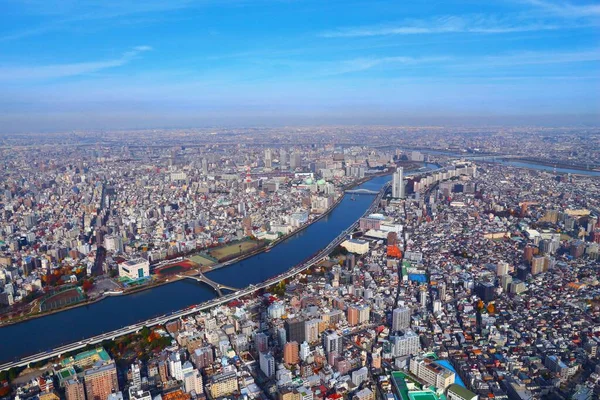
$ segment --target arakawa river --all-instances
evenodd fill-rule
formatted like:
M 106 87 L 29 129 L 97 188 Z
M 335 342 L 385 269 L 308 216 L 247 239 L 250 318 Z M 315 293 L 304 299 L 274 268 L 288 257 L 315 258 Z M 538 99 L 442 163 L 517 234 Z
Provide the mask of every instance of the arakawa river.
M 110 297 L 98 302 L 0 328 L 0 362 L 10 361 L 107 332 L 119 329 L 126 326 L 215 298 L 217 294 L 207 285 L 190 280 L 181 280 L 129 295 Z M 206 274 L 211 279 L 217 282 L 238 288 L 258 283 L 284 272 L 325 247 L 343 231 L 356 221 L 367 210 L 375 196 L 362 194 L 360 195 L 345 195 L 342 201 L 325 217 L 272 248 L 269 252 L 260 253 L 254 256 Z M 392 176 L 374 177 L 358 187 L 375 191 L 379 191 Z M 432 163 L 425 168 L 435 168 Z

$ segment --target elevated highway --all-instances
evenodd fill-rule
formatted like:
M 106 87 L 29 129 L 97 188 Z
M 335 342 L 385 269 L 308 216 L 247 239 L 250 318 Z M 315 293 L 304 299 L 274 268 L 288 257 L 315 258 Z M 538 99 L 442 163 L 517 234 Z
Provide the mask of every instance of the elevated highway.
M 170 321 L 203 311 L 228 303 L 236 299 L 250 295 L 292 277 L 316 264 L 327 256 L 355 230 L 359 222 L 357 221 L 341 233 L 323 249 L 298 264 L 286 272 L 271 278 L 259 284 L 249 286 L 243 289 L 238 290 L 210 281 L 222 288 L 235 290 L 235 292 L 221 296 L 203 303 L 146 320 L 138 323 L 72 343 L 61 346 L 0 365 L 0 372 L 14 367 L 27 366 L 32 363 L 55 357 L 59 357 L 66 353 L 83 348 L 91 344 L 99 344 L 106 340 L 114 340 L 118 337 L 138 332 L 145 326 L 150 327 L 164 324 Z M 363 215 L 368 215 L 375 211 L 384 195 L 389 191 L 391 185 L 388 181 L 380 191 L 377 196 Z

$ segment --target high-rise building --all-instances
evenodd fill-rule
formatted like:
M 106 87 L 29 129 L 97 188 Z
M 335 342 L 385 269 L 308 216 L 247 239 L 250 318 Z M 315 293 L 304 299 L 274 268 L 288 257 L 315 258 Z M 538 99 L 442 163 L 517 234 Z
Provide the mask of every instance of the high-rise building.
M 364 323 L 368 321 L 370 316 L 370 307 L 364 304 L 359 305 L 355 305 L 349 306 L 347 312 L 347 316 L 348 324 L 352 326 Z
M 191 393 L 192 391 L 199 395 L 203 394 L 203 381 L 202 376 L 198 370 L 194 368 L 194 370 L 186 372 L 183 380 L 186 393 Z
M 180 354 L 177 352 L 173 353 L 169 356 L 169 370 L 170 376 L 174 379 L 179 381 L 183 380 L 182 363 L 181 364 Z
M 396 171 L 393 175 L 392 190 L 392 197 L 397 198 L 405 198 L 405 187 L 404 180 L 403 167 L 398 167 Z
M 71 379 L 66 382 L 65 387 L 65 394 L 66 400 L 86 400 L 85 396 L 84 387 L 83 383 L 77 379 Z
M 329 330 L 324 333 L 323 339 L 324 343 L 323 343 L 326 354 L 329 354 L 334 352 L 338 354 L 342 354 L 342 338 L 334 330 Z
M 260 332 L 256 334 L 255 339 L 255 346 L 258 352 L 267 352 L 268 348 L 268 335 L 263 332 Z
M 299 347 L 298 343 L 294 341 L 295 342 L 289 342 L 284 345 L 284 362 L 289 365 L 294 365 L 298 363 L 299 359 Z
M 300 359 L 301 357 L 302 361 L 306 361 L 306 360 L 310 354 L 310 348 L 309 344 L 305 341 L 301 344 L 300 349 Z
M 309 343 L 313 343 L 319 340 L 319 327 L 320 319 L 313 319 L 305 322 L 305 340 Z
M 410 328 L 411 314 L 411 310 L 407 307 L 399 307 L 394 309 L 392 313 L 392 331 L 394 332 L 404 330 Z
M 90 368 L 84 372 L 84 378 L 86 397 L 89 400 L 106 400 L 111 393 L 119 391 L 116 366 L 112 360 L 106 363 Z
M 509 265 L 507 262 L 501 261 L 497 263 L 496 270 L 496 275 L 500 277 L 508 274 L 509 270 Z
M 287 163 L 287 154 L 286 150 L 282 148 L 279 152 L 279 159 L 280 167 L 283 168 Z
M 212 364 L 214 359 L 213 350 L 211 346 L 204 346 L 206 347 L 201 347 L 194 350 L 193 355 L 192 353 L 191 358 L 196 367 L 200 369 L 207 367 Z
M 142 388 L 141 387 L 141 376 L 140 365 L 137 363 L 133 363 L 131 366 L 131 376 L 132 386 L 138 389 Z
M 297 318 L 293 318 L 285 321 L 284 326 L 286 331 L 287 341 L 295 341 L 301 343 L 305 341 L 305 321 Z
M 410 360 L 410 372 L 414 374 L 419 378 L 425 381 L 427 384 L 432 385 L 441 390 L 443 390 L 450 385 L 454 383 L 456 374 L 452 371 L 428 357 L 415 357 Z
M 292 154 L 290 160 L 290 168 L 293 169 L 300 168 L 301 166 L 301 162 L 302 158 L 300 153 L 295 152 L 293 153 Z
M 272 150 L 270 149 L 265 149 L 265 157 L 264 161 L 265 167 L 270 168 L 272 167 Z
M 262 372 L 268 377 L 272 377 L 275 373 L 275 360 L 272 354 L 268 353 L 263 353 L 261 352 L 259 357 L 260 367 Z
M 236 372 L 230 371 L 210 376 L 210 393 L 213 398 L 217 398 L 231 394 L 238 390 L 238 382 Z

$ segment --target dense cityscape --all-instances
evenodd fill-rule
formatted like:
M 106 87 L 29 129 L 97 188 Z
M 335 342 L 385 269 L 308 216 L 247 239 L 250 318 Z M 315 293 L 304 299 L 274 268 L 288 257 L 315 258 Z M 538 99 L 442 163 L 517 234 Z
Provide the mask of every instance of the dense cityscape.
M 7 338 L 0 346 L 0 398 L 89 400 L 152 399 L 393 400 L 562 399 L 590 400 L 600 397 L 600 130 L 592 128 L 445 128 L 340 126 L 236 129 L 194 129 L 78 132 L 40 135 L 0 135 L 0 331 Z M 94 317 L 95 308 L 114 300 L 125 304 L 177 285 L 186 300 L 176 303 L 177 293 L 145 305 L 144 310 L 112 323 L 110 314 Z M 56 337 L 36 324 L 82 311 L 102 326 L 76 336 Z M 75 320 L 63 331 L 80 330 Z M 115 308 L 114 319 L 123 318 Z

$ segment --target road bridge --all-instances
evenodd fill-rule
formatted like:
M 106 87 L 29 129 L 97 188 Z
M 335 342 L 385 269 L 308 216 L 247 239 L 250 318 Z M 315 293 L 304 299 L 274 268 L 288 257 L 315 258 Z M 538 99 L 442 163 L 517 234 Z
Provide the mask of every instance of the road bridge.
M 345 193 L 352 194 L 364 194 L 377 195 L 379 192 L 366 189 L 348 189 L 350 190 L 346 190 Z
M 207 284 L 213 288 L 217 292 L 220 297 L 224 296 L 223 295 L 222 289 L 226 289 L 236 293 L 240 289 L 229 286 L 221 284 L 212 280 L 208 278 L 200 271 L 198 275 L 177 275 L 178 277 L 183 278 L 191 279 Z

